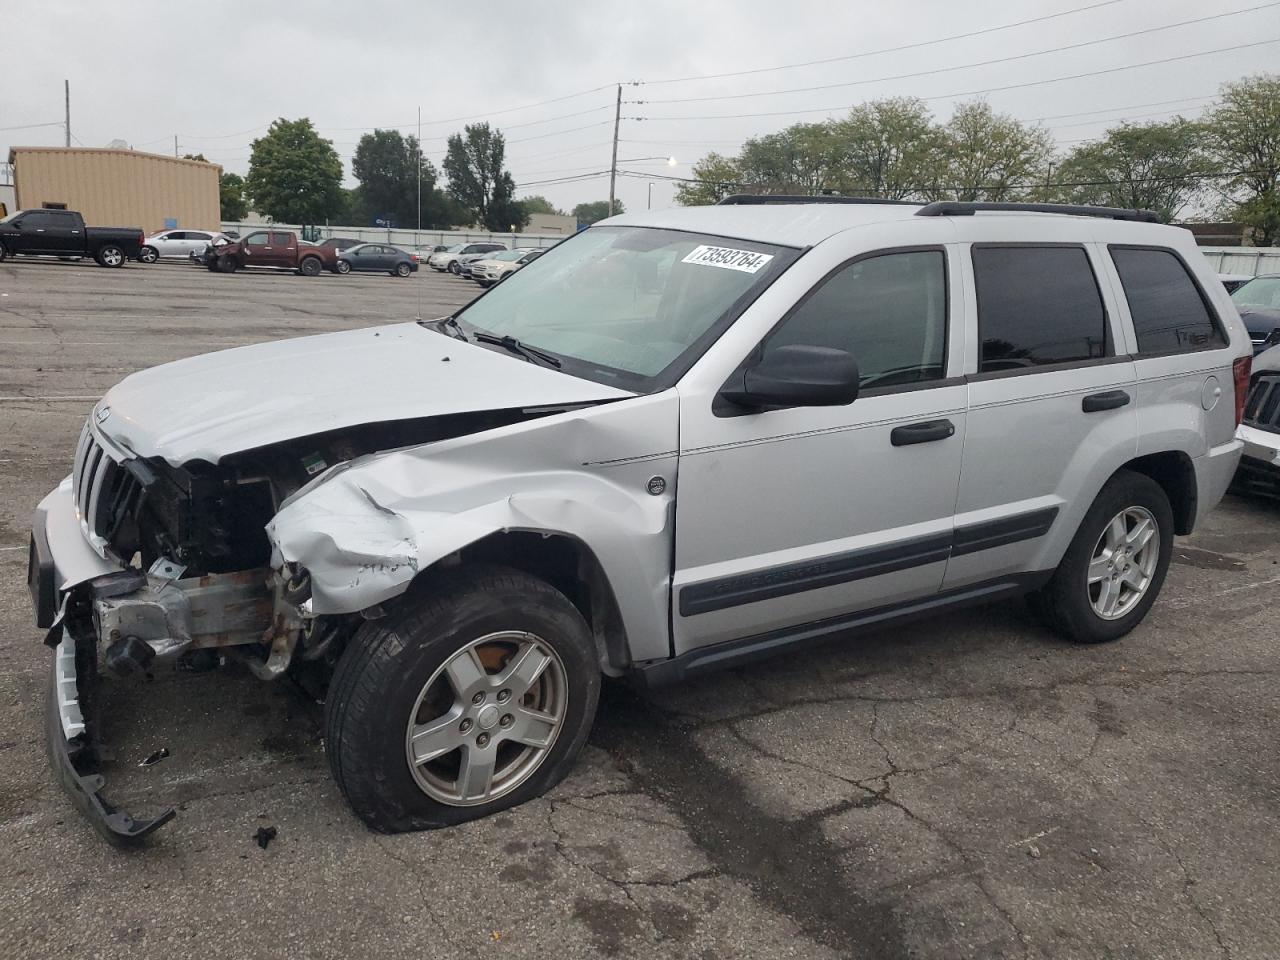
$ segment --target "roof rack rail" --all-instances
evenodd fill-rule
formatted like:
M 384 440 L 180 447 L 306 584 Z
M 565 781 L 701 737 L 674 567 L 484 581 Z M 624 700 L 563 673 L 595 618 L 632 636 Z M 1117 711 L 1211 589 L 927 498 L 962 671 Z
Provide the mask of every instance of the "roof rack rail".
M 833 195 L 793 195 L 771 194 L 735 194 L 724 198 L 716 205 L 755 205 L 778 204 L 846 204 L 903 205 L 920 206 L 916 201 Z
M 1033 212 L 1152 223 L 1162 223 L 1161 219 L 1154 211 L 1131 208 L 1121 208 L 1068 204 L 1008 202 L 935 201 L 921 207 L 917 212 L 917 216 L 969 216 L 981 211 Z

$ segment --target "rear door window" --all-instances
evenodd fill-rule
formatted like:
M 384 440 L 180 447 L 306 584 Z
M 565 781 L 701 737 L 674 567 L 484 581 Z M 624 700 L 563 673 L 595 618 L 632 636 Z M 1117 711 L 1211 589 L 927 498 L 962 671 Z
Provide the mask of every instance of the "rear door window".
M 273 232 L 271 235 L 271 243 L 275 245 L 284 246 L 290 246 L 293 242 L 293 235 L 289 233 L 279 233 Z
M 977 298 L 980 349 L 979 373 L 1030 369 L 1041 365 L 1088 361 L 1112 354 L 1102 297 L 1086 252 L 1081 246 L 974 246 L 972 256 Z
M 1225 346 L 1226 340 L 1210 313 L 1202 294 L 1182 262 L 1172 251 L 1159 249 L 1114 247 L 1108 248 L 1120 278 L 1135 329 L 1139 353 L 1143 355 L 1190 351 Z

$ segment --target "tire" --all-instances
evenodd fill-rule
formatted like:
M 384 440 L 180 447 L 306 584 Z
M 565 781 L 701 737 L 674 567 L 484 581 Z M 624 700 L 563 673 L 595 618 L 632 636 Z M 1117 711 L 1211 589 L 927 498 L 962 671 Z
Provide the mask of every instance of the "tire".
M 315 277 L 320 275 L 322 271 L 322 264 L 318 257 L 311 256 L 303 258 L 299 265 L 299 273 L 304 276 L 309 277 Z
M 399 277 L 404 278 L 408 277 L 412 271 L 410 265 L 406 263 L 400 263 L 395 267 L 394 274 Z
M 457 261 L 452 261 L 448 267 L 448 271 L 455 276 L 461 276 L 461 268 Z
M 0 243 L 0 263 L 3 263 L 7 258 L 8 252 L 3 243 Z
M 1166 493 L 1153 479 L 1124 469 L 1111 478 L 1096 497 L 1048 584 L 1029 598 L 1033 609 L 1054 632 L 1077 643 L 1099 643 L 1113 641 L 1129 633 L 1143 620 L 1162 588 L 1172 553 L 1175 521 Z M 1144 549 L 1132 546 L 1141 536 L 1139 530 L 1149 521 L 1154 527 L 1155 545 L 1147 540 Z M 1117 556 L 1106 544 L 1119 541 L 1124 547 Z M 1110 599 L 1115 605 L 1109 616 L 1099 611 Z M 1122 523 L 1125 537 L 1116 536 L 1122 528 L 1110 526 L 1118 520 Z M 1140 592 L 1130 580 L 1146 583 Z M 1101 574 L 1101 582 L 1089 583 Z
M 124 251 L 119 245 L 108 243 L 99 248 L 95 254 L 95 259 L 100 266 L 114 268 L 118 268 L 124 265 L 126 258 Z
M 216 265 L 218 272 L 229 274 L 235 273 L 239 267 L 238 263 L 233 257 L 227 256 L 217 258 Z
M 349 262 L 344 260 L 338 260 L 335 268 L 337 273 L 343 275 L 349 274 L 351 271 L 351 266 Z
M 539 796 L 560 781 L 572 767 L 588 735 L 599 698 L 601 679 L 593 638 L 583 618 L 565 596 L 537 577 L 506 568 L 476 564 L 435 578 L 426 589 L 416 590 L 387 618 L 362 624 L 344 650 L 331 681 L 325 707 L 326 745 L 333 777 L 355 813 L 376 832 L 396 832 L 443 827 L 489 815 Z M 519 680 L 508 680 L 515 694 L 504 702 L 495 678 L 526 654 L 531 662 L 544 662 L 532 686 L 560 692 L 532 704 L 550 712 L 538 715 L 526 711 Z M 431 735 L 444 746 L 420 766 L 409 763 L 410 730 L 447 717 Z M 487 757 L 498 765 L 491 781 L 491 794 L 463 790 L 463 767 L 481 769 Z M 507 728 L 543 740 L 541 747 L 525 746 L 501 732 Z M 476 685 L 457 688 L 444 672 L 447 663 Z M 524 723 L 539 716 L 536 737 Z M 466 652 L 474 646 L 489 667 Z M 510 651 L 507 661 L 495 660 L 495 652 Z M 560 718 L 553 727 L 545 722 L 553 713 Z M 467 695 L 485 697 L 480 706 Z
M 140 250 L 138 260 L 143 263 L 150 264 L 155 263 L 159 258 L 158 252 L 154 247 L 143 245 Z

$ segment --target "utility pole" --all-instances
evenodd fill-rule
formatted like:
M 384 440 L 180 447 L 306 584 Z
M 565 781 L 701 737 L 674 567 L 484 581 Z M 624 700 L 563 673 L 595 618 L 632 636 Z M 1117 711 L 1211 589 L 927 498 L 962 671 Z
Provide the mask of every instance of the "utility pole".
M 179 157 L 179 150 L 178 137 L 175 133 L 174 138 L 174 157 L 177 158 Z
M 615 195 L 617 164 L 617 159 L 620 119 L 621 98 L 622 88 L 618 83 L 617 92 L 614 129 L 612 147 L 612 156 L 610 174 L 609 205 L 609 216 L 614 215 L 615 205 Z
M 71 144 L 70 111 L 69 88 L 69 79 L 64 79 L 65 113 L 65 146 L 69 148 Z
M 417 230 L 415 234 L 415 247 L 420 245 L 420 234 L 422 226 L 421 218 L 422 184 L 421 174 L 422 166 L 421 133 L 421 109 L 419 105 L 417 121 L 417 147 L 416 154 L 417 178 Z

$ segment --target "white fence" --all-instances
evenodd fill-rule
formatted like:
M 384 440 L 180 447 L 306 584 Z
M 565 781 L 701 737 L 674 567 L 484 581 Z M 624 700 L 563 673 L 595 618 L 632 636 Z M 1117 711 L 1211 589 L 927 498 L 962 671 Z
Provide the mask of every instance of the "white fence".
M 341 237 L 371 242 L 386 243 L 409 249 L 429 248 L 435 245 L 450 245 L 458 243 L 488 241 L 499 242 L 511 247 L 526 247 L 545 248 L 557 243 L 569 234 L 495 233 L 481 231 L 441 230 L 413 230 L 333 225 L 324 225 L 317 228 L 321 237 Z M 258 222 L 222 222 L 222 230 L 232 230 L 244 237 L 248 232 L 274 227 L 300 231 L 301 226 Z
M 1271 273 L 1280 273 L 1280 247 L 1214 247 L 1206 246 L 1200 248 L 1214 270 L 1220 274 L 1227 274 L 1253 276 Z

